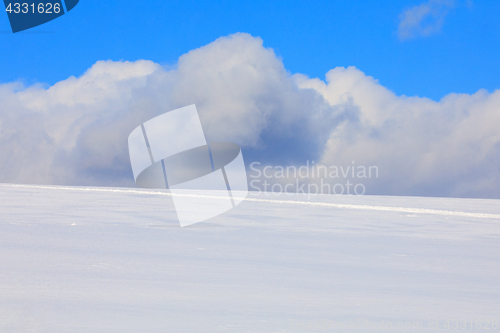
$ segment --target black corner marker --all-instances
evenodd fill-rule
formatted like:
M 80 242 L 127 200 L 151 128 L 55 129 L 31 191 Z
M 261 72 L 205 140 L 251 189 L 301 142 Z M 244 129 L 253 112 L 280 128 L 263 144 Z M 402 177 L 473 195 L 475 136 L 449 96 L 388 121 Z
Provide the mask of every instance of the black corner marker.
M 64 0 L 66 7 L 67 11 L 69 12 L 71 10 L 78 4 L 79 0 Z
M 35 1 L 33 0 L 29 1 L 23 0 L 4 0 L 5 7 L 13 33 L 19 32 L 25 30 L 38 26 L 57 18 L 65 14 L 63 5 L 61 0 L 45 0 L 41 1 L 39 0 Z M 66 10 L 69 11 L 75 7 L 78 4 L 79 0 L 65 0 Z

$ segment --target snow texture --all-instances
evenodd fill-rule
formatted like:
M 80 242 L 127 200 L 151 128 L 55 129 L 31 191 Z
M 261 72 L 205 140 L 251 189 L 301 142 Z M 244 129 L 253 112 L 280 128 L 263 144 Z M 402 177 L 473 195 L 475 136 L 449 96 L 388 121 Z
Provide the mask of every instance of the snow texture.
M 118 188 L 89 188 L 1 184 L 0 189 L 0 332 L 326 332 L 355 330 L 361 332 L 428 331 L 427 326 L 438 323 L 440 331 L 451 331 L 445 327 L 447 320 L 465 320 L 468 326 L 460 332 L 477 331 L 476 325 L 500 320 L 500 205 L 498 200 L 366 196 L 281 196 L 250 193 L 249 198 L 231 211 L 202 223 L 180 229 L 170 195 L 167 191 Z M 418 327 L 410 329 L 396 328 L 409 323 Z

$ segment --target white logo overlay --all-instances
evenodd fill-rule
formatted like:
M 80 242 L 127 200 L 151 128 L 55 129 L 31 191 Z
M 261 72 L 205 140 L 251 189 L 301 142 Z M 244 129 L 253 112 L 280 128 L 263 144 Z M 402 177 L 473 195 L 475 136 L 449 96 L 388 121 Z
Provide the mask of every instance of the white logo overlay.
M 248 194 L 247 177 L 241 150 L 239 146 L 233 143 L 225 142 L 213 142 L 207 143 L 195 105 L 191 105 L 168 112 L 152 119 L 134 129 L 129 136 L 128 141 L 131 164 L 135 181 L 138 187 L 146 188 L 169 189 L 172 196 L 173 201 L 181 227 L 200 222 L 219 215 L 231 209 L 243 201 Z

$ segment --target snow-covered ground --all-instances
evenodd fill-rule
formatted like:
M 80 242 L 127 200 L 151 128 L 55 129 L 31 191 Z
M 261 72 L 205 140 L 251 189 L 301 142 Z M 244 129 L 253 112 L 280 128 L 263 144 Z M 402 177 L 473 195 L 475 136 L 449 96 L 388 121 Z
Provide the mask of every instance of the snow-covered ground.
M 418 331 L 426 331 L 438 326 L 440 331 L 500 331 L 495 322 L 500 322 L 500 201 L 492 200 L 366 196 L 314 196 L 309 200 L 303 196 L 254 195 L 234 209 L 208 221 L 183 228 L 179 227 L 168 192 L 134 189 L 48 187 L 2 184 L 0 188 L 0 332 L 247 332 Z

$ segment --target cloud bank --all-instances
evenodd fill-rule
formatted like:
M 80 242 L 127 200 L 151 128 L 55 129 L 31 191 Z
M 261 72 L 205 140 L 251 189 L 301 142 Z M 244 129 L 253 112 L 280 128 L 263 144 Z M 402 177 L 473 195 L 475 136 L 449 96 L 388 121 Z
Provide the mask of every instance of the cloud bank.
M 445 18 L 449 11 L 454 5 L 454 0 L 430 0 L 426 2 L 406 10 L 400 15 L 400 22 L 398 26 L 398 31 L 397 33 L 400 40 L 405 40 L 415 38 L 428 36 L 440 32 L 442 26 Z
M 377 165 L 380 177 L 366 180 L 366 194 L 442 196 L 500 198 L 500 90 L 491 93 L 481 90 L 474 94 L 450 94 L 437 102 L 426 98 L 398 96 L 356 68 L 337 67 L 327 72 L 325 81 L 287 72 L 282 62 L 271 49 L 263 47 L 262 40 L 246 34 L 235 34 L 215 41 L 180 57 L 174 69 L 168 70 L 150 61 L 123 62 L 99 61 L 79 77 L 71 77 L 49 87 L 38 85 L 26 87 L 17 82 L 0 85 L 0 182 L 19 183 L 110 186 L 134 186 L 127 148 L 128 134 L 139 124 L 157 115 L 185 105 L 196 103 L 208 141 L 232 141 L 242 146 L 247 165 L 258 160 L 262 165 L 304 165 L 308 160 L 325 165 Z

